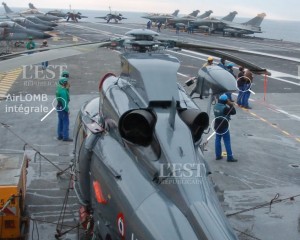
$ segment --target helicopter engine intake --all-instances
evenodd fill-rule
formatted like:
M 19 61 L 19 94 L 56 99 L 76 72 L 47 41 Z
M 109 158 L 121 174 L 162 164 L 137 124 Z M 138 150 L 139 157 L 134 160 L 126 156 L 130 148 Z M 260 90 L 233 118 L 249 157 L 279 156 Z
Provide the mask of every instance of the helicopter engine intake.
M 140 109 L 138 110 L 132 110 L 128 111 L 122 115 L 119 121 L 119 130 L 122 137 L 123 138 L 129 142 L 140 145 L 145 146 L 151 145 L 154 128 L 156 121 L 155 115 L 149 111 L 144 109 Z

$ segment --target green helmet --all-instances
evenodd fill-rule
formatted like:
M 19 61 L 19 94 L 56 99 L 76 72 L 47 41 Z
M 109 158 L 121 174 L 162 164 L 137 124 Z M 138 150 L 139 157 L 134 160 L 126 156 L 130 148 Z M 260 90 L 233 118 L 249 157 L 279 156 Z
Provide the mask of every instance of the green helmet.
M 68 78 L 64 77 L 61 77 L 59 80 L 59 84 L 62 85 L 68 82 Z
M 69 78 L 69 72 L 65 70 L 64 70 L 61 75 L 61 77 Z

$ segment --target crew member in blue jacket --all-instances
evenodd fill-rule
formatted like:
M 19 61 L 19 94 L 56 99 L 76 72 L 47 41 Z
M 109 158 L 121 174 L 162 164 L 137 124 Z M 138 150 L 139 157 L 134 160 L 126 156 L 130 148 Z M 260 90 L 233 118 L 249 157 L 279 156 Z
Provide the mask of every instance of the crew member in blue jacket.
M 215 122 L 214 123 L 214 129 L 216 133 L 215 144 L 215 148 L 216 160 L 221 160 L 222 158 L 222 154 L 221 139 L 223 138 L 224 143 L 227 154 L 227 161 L 230 162 L 237 162 L 237 159 L 234 158 L 233 155 L 231 148 L 231 144 L 229 126 L 230 116 L 236 114 L 236 111 L 233 104 L 228 98 L 226 94 L 222 94 L 219 98 L 218 102 L 214 107 Z
M 225 70 L 227 70 L 226 64 L 226 60 L 223 58 L 221 58 L 220 61 L 217 66 L 218 66 L 224 69 Z

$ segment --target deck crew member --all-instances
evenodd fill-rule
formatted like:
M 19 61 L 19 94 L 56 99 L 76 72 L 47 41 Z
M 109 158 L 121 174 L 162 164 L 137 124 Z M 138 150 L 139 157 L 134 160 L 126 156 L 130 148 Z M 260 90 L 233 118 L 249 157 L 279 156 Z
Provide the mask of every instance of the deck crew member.
M 69 91 L 67 87 L 68 83 L 68 78 L 62 77 L 61 77 L 57 83 L 56 94 L 57 105 L 56 109 L 58 114 L 58 118 L 57 139 L 59 140 L 71 142 L 73 141 L 69 136 L 69 102 L 70 100 Z
M 216 133 L 215 144 L 215 148 L 216 160 L 221 160 L 222 158 L 222 154 L 221 139 L 223 138 L 224 143 L 227 154 L 227 161 L 230 162 L 237 162 L 237 159 L 234 158 L 233 155 L 231 148 L 231 144 L 229 126 L 230 116 L 236 114 L 236 111 L 234 107 L 232 102 L 230 101 L 229 100 L 226 94 L 222 94 L 219 98 L 218 102 L 214 107 L 215 122 L 214 123 L 214 129 Z

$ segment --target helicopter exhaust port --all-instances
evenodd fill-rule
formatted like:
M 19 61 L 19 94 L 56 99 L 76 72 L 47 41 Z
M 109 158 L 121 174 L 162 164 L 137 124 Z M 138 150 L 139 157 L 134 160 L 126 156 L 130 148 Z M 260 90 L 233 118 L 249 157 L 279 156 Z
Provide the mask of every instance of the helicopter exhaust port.
M 185 122 L 191 131 L 194 143 L 200 140 L 203 133 L 208 127 L 209 125 L 209 117 L 207 113 L 205 112 L 200 112 L 200 110 L 196 109 L 188 109 L 181 111 L 179 114 L 180 118 Z
M 136 144 L 144 146 L 148 146 L 151 144 L 153 136 L 154 128 L 156 122 L 156 118 L 154 114 L 148 110 L 144 110 L 140 109 L 142 110 L 132 110 L 128 111 L 122 115 L 119 121 L 119 130 L 121 135 L 125 140 L 134 144 Z

